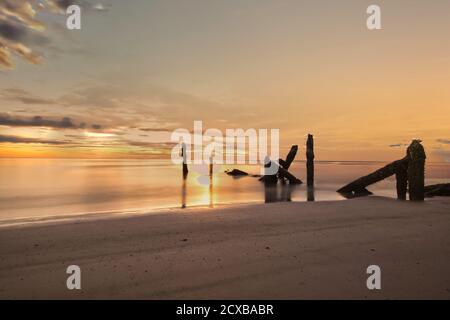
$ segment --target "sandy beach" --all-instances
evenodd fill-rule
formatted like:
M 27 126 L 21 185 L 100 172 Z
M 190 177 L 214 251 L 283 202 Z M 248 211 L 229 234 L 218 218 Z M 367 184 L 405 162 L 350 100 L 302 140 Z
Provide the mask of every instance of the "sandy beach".
M 52 298 L 75 299 L 274 299 L 381 299 L 450 298 L 450 199 L 437 198 L 421 203 L 402 202 L 380 197 L 370 197 L 351 200 L 309 203 L 283 203 L 231 206 L 164 211 L 160 214 L 68 221 L 0 228 L 0 299 L 43 299 Z M 382 275 L 382 289 L 369 291 L 366 286 L 366 268 L 373 264 L 381 266 Z M 66 268 L 73 264 L 80 266 L 82 274 L 82 289 L 70 291 L 66 287 Z

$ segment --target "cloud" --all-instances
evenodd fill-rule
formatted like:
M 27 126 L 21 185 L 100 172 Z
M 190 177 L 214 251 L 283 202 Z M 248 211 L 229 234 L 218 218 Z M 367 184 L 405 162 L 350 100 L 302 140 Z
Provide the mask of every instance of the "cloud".
M 175 130 L 175 128 L 139 128 L 139 130 L 146 132 L 171 132 Z
M 7 135 L 0 135 L 0 143 L 25 143 L 42 144 L 59 145 L 68 144 L 68 142 L 64 141 L 53 140 L 49 140 L 34 138 L 30 138 L 17 136 Z
M 450 144 L 450 139 L 437 139 L 436 141 L 442 144 Z
M 98 3 L 93 6 L 93 8 L 94 10 L 99 11 L 108 11 L 111 7 L 111 5 L 106 5 L 102 3 Z
M 51 46 L 48 38 L 39 33 L 44 31 L 46 27 L 44 23 L 36 18 L 38 11 L 46 11 L 58 14 L 64 14 L 67 7 L 73 4 L 80 5 L 86 11 L 107 11 L 107 7 L 100 3 L 92 3 L 87 0 L 0 0 L 0 68 L 12 69 L 14 66 L 10 55 L 16 55 L 28 62 L 32 64 L 40 64 L 43 58 L 41 54 L 36 52 L 30 47 L 39 47 L 44 46 L 56 52 L 57 48 Z
M 0 125 L 11 126 L 28 127 L 26 126 L 35 127 L 44 127 L 62 129 L 82 129 L 86 127 L 86 124 L 83 122 L 75 124 L 70 117 L 65 117 L 59 120 L 46 119 L 40 116 L 35 116 L 31 118 L 16 117 L 12 117 L 7 114 L 0 114 Z M 100 130 L 103 126 L 96 124 L 92 124 L 91 126 L 93 129 Z
M 408 146 L 410 145 L 403 143 L 395 143 L 397 144 L 392 144 L 388 146 L 391 148 L 398 148 Z
M 44 30 L 44 25 L 35 18 L 37 12 L 32 4 L 36 4 L 36 1 L 14 0 L 2 0 L 0 3 L 0 67 L 12 69 L 13 65 L 11 58 L 11 54 L 18 55 L 30 63 L 38 65 L 41 61 L 41 57 L 32 51 L 28 45 L 30 43 L 40 42 L 32 37 L 38 32 Z M 40 37 L 41 40 L 46 38 Z
M 6 39 L 15 41 L 19 41 L 23 40 L 26 36 L 26 30 L 18 25 L 15 25 L 11 23 L 7 23 L 6 21 L 0 21 L 0 36 Z
M 171 149 L 177 144 L 175 143 L 157 143 L 153 142 L 137 141 L 126 141 L 127 144 L 131 146 L 142 147 L 155 148 L 162 149 L 166 150 Z
M 0 17 L 2 20 L 9 21 L 16 20 L 32 29 L 39 30 L 44 30 L 44 24 L 35 18 L 37 11 L 33 6 L 34 3 L 37 7 L 37 8 L 41 8 L 41 6 L 38 6 L 34 0 L 29 1 L 23 0 L 3 0 L 0 4 Z
M 17 101 L 21 102 L 25 104 L 41 104 L 46 105 L 55 104 L 56 102 L 55 100 L 42 98 L 34 95 L 25 90 L 18 88 L 8 88 L 0 91 L 0 98 L 5 99 L 3 100 Z
M 0 42 L 0 65 L 8 69 L 11 69 L 13 66 L 12 62 L 10 58 L 9 53 L 6 48 L 6 46 L 3 46 Z

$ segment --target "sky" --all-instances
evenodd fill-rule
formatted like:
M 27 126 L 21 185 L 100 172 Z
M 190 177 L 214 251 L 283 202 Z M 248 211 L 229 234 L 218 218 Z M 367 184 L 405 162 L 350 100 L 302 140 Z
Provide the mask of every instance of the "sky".
M 423 1 L 413 0 L 379 1 L 351 0 L 132 0 L 128 1 L 112 0 L 0 0 L 0 157 L 123 158 L 163 158 L 169 156 L 172 145 L 169 134 L 176 128 L 193 129 L 193 120 L 202 120 L 205 128 L 280 129 L 281 153 L 286 152 L 292 144 L 300 144 L 300 159 L 304 158 L 304 146 L 308 132 L 315 136 L 316 160 L 394 160 L 404 156 L 406 146 L 414 138 L 422 139 L 430 161 L 450 161 L 450 2 L 446 0 Z M 82 7 L 81 30 L 67 30 L 65 10 L 72 3 Z M 377 4 L 381 9 L 382 29 L 370 31 L 366 28 L 367 6 Z

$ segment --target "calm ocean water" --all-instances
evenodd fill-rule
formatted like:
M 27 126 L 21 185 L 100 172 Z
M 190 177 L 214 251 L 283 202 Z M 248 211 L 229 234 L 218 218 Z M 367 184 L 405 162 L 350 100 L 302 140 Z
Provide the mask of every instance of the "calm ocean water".
M 140 212 L 160 208 L 203 206 L 214 206 L 220 204 L 228 204 L 256 202 L 262 203 L 266 200 L 287 199 L 294 201 L 306 201 L 307 197 L 306 187 L 302 185 L 292 188 L 287 187 L 269 191 L 264 189 L 264 185 L 252 177 L 233 178 L 223 173 L 224 169 L 239 168 L 255 174 L 259 174 L 259 166 L 217 166 L 211 181 L 206 167 L 192 167 L 187 179 L 183 181 L 180 166 L 175 166 L 168 160 L 83 160 L 39 159 L 0 159 L 0 221 L 15 219 L 106 212 Z M 383 162 L 316 162 L 316 186 L 314 194 L 315 201 L 337 200 L 343 198 L 334 191 L 339 187 L 382 166 Z M 443 182 L 450 180 L 450 164 L 436 163 L 427 165 L 427 184 Z M 368 188 L 377 195 L 395 197 L 395 179 L 391 178 Z M 305 163 L 296 161 L 290 170 L 305 182 Z

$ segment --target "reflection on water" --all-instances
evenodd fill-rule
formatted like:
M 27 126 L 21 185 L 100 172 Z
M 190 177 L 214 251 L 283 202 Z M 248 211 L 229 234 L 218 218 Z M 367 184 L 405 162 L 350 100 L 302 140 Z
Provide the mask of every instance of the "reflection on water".
M 213 208 L 214 206 L 213 194 L 214 194 L 213 177 L 213 175 L 211 171 L 209 186 L 209 207 Z
M 183 172 L 182 190 L 181 195 L 182 193 L 182 203 L 181 208 L 186 208 L 187 189 L 186 181 L 187 179 L 187 173 L 185 172 Z
M 292 200 L 292 194 L 294 190 L 299 186 L 297 185 L 293 185 L 286 183 L 281 183 L 274 185 L 270 183 L 265 183 L 264 186 L 264 195 L 265 203 L 280 202 L 291 202 Z
M 279 184 L 275 187 L 267 188 L 257 178 L 251 177 L 233 178 L 222 172 L 227 169 L 237 168 L 258 175 L 260 167 L 256 166 L 215 166 L 213 175 L 209 175 L 209 167 L 190 166 L 188 175 L 183 178 L 181 166 L 174 165 L 168 160 L 99 160 L 21 159 L 0 159 L 0 220 L 18 218 L 101 212 L 143 210 L 168 207 L 214 206 L 226 203 L 235 203 L 287 201 L 322 201 L 344 199 L 334 191 L 347 183 L 380 167 L 384 163 L 366 163 L 358 162 L 346 163 L 328 162 L 324 163 L 316 162 L 315 169 L 315 189 L 308 190 L 305 185 L 292 186 Z M 427 164 L 427 184 L 444 182 L 450 179 L 450 164 Z M 393 177 L 368 188 L 377 195 L 396 197 L 395 178 Z M 306 177 L 305 162 L 294 162 L 289 170 L 303 181 Z
M 211 208 L 215 207 L 214 206 L 214 177 L 213 166 L 210 166 L 209 170 L 208 191 L 208 206 Z M 189 174 L 185 172 L 183 174 L 182 188 L 181 195 L 182 193 L 181 208 L 185 208 L 188 206 L 187 195 L 187 178 Z M 204 184 L 206 180 L 205 181 L 205 176 L 199 176 L 198 181 L 202 184 Z

